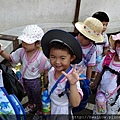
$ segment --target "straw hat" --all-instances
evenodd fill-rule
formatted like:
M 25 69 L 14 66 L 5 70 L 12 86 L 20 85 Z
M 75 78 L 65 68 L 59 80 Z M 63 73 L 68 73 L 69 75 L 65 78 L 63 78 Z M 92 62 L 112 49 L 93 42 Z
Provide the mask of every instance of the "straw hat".
M 109 40 L 111 48 L 115 50 L 115 41 L 120 40 L 120 33 L 119 33 L 115 35 L 110 35 Z
M 52 29 L 54 30 L 50 30 L 44 34 L 43 38 L 42 36 L 41 44 L 43 52 L 48 59 L 49 57 L 49 52 L 50 52 L 49 48 L 49 44 L 54 41 L 62 43 L 68 47 L 70 49 L 71 49 L 76 57 L 76 59 L 70 63 L 75 64 L 76 64 L 80 62 L 81 62 L 82 58 L 82 51 L 81 47 L 79 43 L 75 37 L 69 33 L 65 31 L 57 29 Z
M 76 27 L 78 31 L 91 40 L 95 41 L 96 42 L 103 42 L 104 39 L 101 33 L 102 33 L 103 28 L 103 24 L 97 19 L 92 17 L 88 17 L 83 23 L 81 22 L 79 22 L 75 23 L 75 27 Z

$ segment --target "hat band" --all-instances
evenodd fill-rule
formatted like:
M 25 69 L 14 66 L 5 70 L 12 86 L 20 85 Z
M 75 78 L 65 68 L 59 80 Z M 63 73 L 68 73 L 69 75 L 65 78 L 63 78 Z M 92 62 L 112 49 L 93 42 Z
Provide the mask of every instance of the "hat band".
M 88 27 L 85 25 L 84 26 L 85 31 L 86 31 L 91 34 L 94 35 L 99 36 L 101 34 L 97 32 L 92 30 Z
M 49 44 L 53 42 L 59 42 L 68 47 L 73 53 L 74 55 L 74 52 L 70 46 L 64 42 L 58 39 L 54 39 L 50 41 Z

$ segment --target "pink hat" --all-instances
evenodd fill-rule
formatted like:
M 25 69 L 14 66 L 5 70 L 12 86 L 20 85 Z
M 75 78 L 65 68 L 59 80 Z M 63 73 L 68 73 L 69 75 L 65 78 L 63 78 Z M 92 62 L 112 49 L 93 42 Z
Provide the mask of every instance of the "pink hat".
M 110 35 L 109 41 L 112 48 L 112 49 L 116 49 L 114 48 L 115 46 L 115 42 L 116 40 L 120 40 L 120 33 L 119 33 L 115 35 Z

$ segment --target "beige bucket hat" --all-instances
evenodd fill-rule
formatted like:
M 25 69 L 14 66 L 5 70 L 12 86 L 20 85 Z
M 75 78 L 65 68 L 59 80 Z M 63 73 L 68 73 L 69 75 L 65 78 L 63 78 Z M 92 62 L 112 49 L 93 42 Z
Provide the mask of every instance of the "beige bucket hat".
M 103 27 L 102 21 L 101 23 L 98 19 L 92 17 L 88 17 L 83 23 L 81 22 L 79 22 L 75 23 L 75 26 L 78 31 L 91 40 L 97 42 L 103 42 L 104 39 L 101 33 L 102 33 Z

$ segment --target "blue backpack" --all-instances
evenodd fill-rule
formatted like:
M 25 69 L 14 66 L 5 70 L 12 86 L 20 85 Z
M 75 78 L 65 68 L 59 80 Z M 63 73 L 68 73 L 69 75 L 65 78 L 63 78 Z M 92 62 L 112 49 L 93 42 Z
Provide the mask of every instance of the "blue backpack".
M 26 120 L 26 114 L 22 105 L 18 99 L 14 94 L 11 94 L 9 95 L 4 87 L 2 75 L 2 71 L 0 68 L 0 120 Z
M 83 97 L 79 105 L 80 106 L 74 107 L 73 106 L 72 111 L 73 113 L 78 112 L 84 109 L 86 106 L 88 102 L 89 97 L 91 93 L 91 91 L 89 86 L 90 82 L 91 81 L 86 78 L 85 80 L 80 80 L 79 83 L 80 81 L 80 86 L 83 92 Z M 65 89 L 67 96 L 69 96 L 67 90 L 68 92 L 70 88 L 70 84 L 69 81 L 67 81 Z M 79 76 L 81 77 L 85 77 L 83 73 L 82 75 Z

